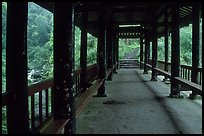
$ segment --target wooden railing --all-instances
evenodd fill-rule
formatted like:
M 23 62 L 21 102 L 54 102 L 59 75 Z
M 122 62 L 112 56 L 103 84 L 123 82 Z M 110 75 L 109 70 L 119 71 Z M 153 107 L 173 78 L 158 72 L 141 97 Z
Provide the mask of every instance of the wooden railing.
M 202 68 L 197 68 L 198 74 L 199 83 L 198 84 L 191 82 L 191 72 L 192 68 L 191 66 L 183 65 L 179 65 L 181 66 L 180 69 L 180 76 L 182 77 L 175 77 L 174 79 L 180 84 L 184 87 L 188 89 L 189 91 L 192 90 L 194 91 L 194 93 L 202 96 Z M 154 70 L 156 70 L 158 74 L 166 76 L 167 78 L 171 78 L 171 72 L 170 74 L 171 68 L 170 70 L 171 66 L 171 63 L 168 62 L 168 72 L 164 70 L 165 64 L 166 63 L 162 61 L 158 61 L 158 63 L 157 68 L 154 68 Z M 143 64 L 149 68 L 152 68 L 151 64 L 151 60 L 150 59 L 150 64 L 145 64 L 142 62 Z
M 28 88 L 28 95 L 29 113 L 29 125 L 31 132 L 35 132 L 42 128 L 44 124 L 50 120 L 51 120 L 52 116 L 52 106 L 53 94 L 52 96 L 53 90 L 54 82 L 53 78 L 34 84 L 30 85 Z M 88 77 L 87 77 L 89 82 L 93 81 L 97 76 L 98 68 L 97 64 L 93 64 L 93 65 L 87 67 L 87 73 Z M 81 69 L 77 69 L 75 72 L 74 91 L 74 96 L 76 96 L 81 92 L 80 85 L 80 81 Z M 13 95 L 12 93 L 8 92 L 2 94 L 2 107 L 7 106 L 9 102 L 10 99 L 12 99 Z
M 44 81 L 28 86 L 29 102 L 29 113 L 31 113 L 30 119 L 31 127 L 29 127 L 33 130 L 39 126 L 44 121 L 50 117 L 52 112 L 50 111 L 52 111 L 51 106 L 52 108 L 52 96 L 54 96 L 50 93 L 54 92 L 52 90 L 54 83 L 53 79 L 49 79 Z
M 191 81 L 191 76 L 192 66 L 186 65 L 182 65 L 181 63 L 180 68 L 180 77 L 189 81 Z M 198 74 L 198 80 L 199 80 L 198 84 L 201 85 L 202 85 L 202 68 L 197 68 Z M 164 61 L 160 61 L 159 59 L 157 68 L 164 70 L 165 70 L 164 67 L 165 67 L 165 63 Z M 171 69 L 171 64 L 172 63 L 168 62 L 168 70 L 170 73 Z
M 91 82 L 97 78 L 98 68 L 98 64 L 97 63 L 92 65 L 88 67 L 87 68 L 87 79 L 89 84 L 91 84 Z

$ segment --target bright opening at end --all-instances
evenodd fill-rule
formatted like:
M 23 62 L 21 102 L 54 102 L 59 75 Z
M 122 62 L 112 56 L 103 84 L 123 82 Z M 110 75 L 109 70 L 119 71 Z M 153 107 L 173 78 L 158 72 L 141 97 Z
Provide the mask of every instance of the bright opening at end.
M 139 24 L 135 25 L 119 25 L 119 27 L 137 27 L 141 25 Z

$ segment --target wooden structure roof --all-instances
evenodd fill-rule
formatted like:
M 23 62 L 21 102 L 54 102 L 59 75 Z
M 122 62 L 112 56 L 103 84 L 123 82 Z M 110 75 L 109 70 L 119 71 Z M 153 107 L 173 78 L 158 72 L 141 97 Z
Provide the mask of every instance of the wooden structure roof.
M 98 37 L 98 31 L 100 23 L 99 20 L 99 12 L 104 11 L 105 16 L 111 15 L 113 19 L 114 24 L 117 25 L 139 25 L 139 27 L 137 28 L 130 28 L 128 29 L 124 28 L 120 28 L 119 32 L 118 33 L 119 36 L 123 35 L 122 32 L 125 33 L 124 36 L 127 34 L 129 38 L 133 35 L 138 35 L 131 32 L 135 32 L 136 29 L 140 31 L 141 31 L 145 25 L 147 30 L 151 30 L 151 22 L 153 16 L 156 15 L 157 17 L 157 30 L 158 34 L 157 37 L 159 37 L 163 36 L 164 32 L 165 24 L 165 20 L 168 19 L 168 23 L 171 24 L 172 20 L 171 19 L 171 13 L 173 12 L 171 9 L 171 5 L 176 3 L 172 2 L 158 2 L 154 3 L 148 2 L 75 2 L 75 25 L 81 28 L 82 22 L 82 17 L 83 7 L 86 3 L 86 9 L 88 13 L 88 32 L 97 37 Z M 180 27 L 188 25 L 192 22 L 191 16 L 192 12 L 192 3 L 183 3 L 181 2 L 176 4 L 180 7 Z M 38 4 L 52 12 L 53 12 L 53 8 L 54 4 L 53 2 L 37 2 L 37 4 Z M 169 31 L 171 31 L 171 27 L 169 27 Z M 167 16 L 167 18 L 165 18 L 165 13 Z

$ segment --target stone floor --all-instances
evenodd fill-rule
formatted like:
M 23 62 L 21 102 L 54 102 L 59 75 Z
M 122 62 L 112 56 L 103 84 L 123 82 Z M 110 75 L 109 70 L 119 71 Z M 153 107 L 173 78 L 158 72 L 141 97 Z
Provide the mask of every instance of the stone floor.
M 202 134 L 202 98 L 194 100 L 187 99 L 188 94 L 184 92 L 180 92 L 185 98 L 170 98 L 168 97 L 170 90 L 170 85 L 164 83 L 159 77 L 157 81 L 150 81 L 151 74 L 142 74 L 144 70 L 136 69 L 120 69 L 117 74 L 112 75 L 114 80 L 106 82 L 106 91 L 107 97 L 93 97 L 92 99 L 83 112 L 81 112 L 76 121 L 76 133 L 79 134 Z

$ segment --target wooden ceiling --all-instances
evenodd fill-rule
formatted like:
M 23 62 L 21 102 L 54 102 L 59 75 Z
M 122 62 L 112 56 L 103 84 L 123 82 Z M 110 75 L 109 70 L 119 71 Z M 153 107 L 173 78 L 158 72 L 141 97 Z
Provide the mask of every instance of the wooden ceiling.
M 157 2 L 159 3 L 143 2 L 85 2 L 76 2 L 74 3 L 75 7 L 75 25 L 81 28 L 82 24 L 82 17 L 83 7 L 86 3 L 86 9 L 88 13 L 88 32 L 97 37 L 98 33 L 99 23 L 100 25 L 99 18 L 99 13 L 100 11 L 104 11 L 106 16 L 108 14 L 112 16 L 114 24 L 119 25 L 141 25 L 141 29 L 145 29 L 143 27 L 144 25 L 147 30 L 151 30 L 151 20 L 154 15 L 158 17 L 157 19 L 158 27 L 157 26 L 158 37 L 161 37 L 163 35 L 164 31 L 165 18 L 165 14 L 167 14 L 168 18 L 167 17 L 169 25 L 171 25 L 172 20 L 171 19 L 171 11 L 172 13 L 171 6 L 175 5 L 173 4 L 179 5 L 180 9 L 180 27 L 188 25 L 192 22 L 191 16 L 192 12 L 192 3 L 175 3 Z M 54 2 L 35 2 L 39 5 L 52 12 L 53 12 L 53 10 Z M 171 27 L 169 27 L 170 32 L 171 31 Z M 130 33 L 132 32 L 131 30 Z

